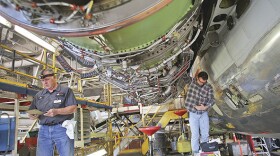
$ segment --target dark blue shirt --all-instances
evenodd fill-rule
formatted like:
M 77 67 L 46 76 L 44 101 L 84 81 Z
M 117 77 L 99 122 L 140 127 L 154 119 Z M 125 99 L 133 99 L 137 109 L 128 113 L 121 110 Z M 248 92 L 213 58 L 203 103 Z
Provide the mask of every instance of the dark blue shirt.
M 77 103 L 73 92 L 70 88 L 66 87 L 64 87 L 58 84 L 57 88 L 51 93 L 46 89 L 43 90 L 37 93 L 34 98 L 29 109 L 29 110 L 36 109 L 37 109 L 45 113 L 49 110 L 55 108 L 62 108 L 73 105 L 77 105 Z M 67 115 L 57 115 L 53 117 L 50 117 L 42 115 L 39 116 L 39 123 L 40 125 L 47 124 L 52 124 L 61 123 L 66 120 L 69 120 L 73 118 L 73 114 L 69 114 Z

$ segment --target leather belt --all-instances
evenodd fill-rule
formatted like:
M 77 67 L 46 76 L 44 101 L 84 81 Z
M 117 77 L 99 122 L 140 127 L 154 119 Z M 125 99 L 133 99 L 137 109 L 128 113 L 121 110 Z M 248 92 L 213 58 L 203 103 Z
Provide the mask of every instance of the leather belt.
M 48 126 L 52 126 L 56 125 L 61 124 L 64 122 L 62 121 L 63 122 L 53 123 L 46 123 L 42 125 Z

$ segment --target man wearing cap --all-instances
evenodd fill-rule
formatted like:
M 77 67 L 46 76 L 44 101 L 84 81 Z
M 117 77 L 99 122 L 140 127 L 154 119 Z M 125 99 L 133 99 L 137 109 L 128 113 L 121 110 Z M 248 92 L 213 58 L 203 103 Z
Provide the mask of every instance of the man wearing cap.
M 213 106 L 215 102 L 214 97 L 213 89 L 211 85 L 207 82 L 208 78 L 208 74 L 206 72 L 202 71 L 198 73 L 197 77 L 194 78 L 189 86 L 186 98 L 185 105 L 185 106 L 189 112 L 189 120 L 191 132 L 191 143 L 193 155 L 198 155 L 199 151 L 200 143 L 199 145 L 199 140 L 202 142 L 208 142 L 209 132 L 209 119 L 208 112 L 209 108 Z
M 57 82 L 55 74 L 52 69 L 45 69 L 41 71 L 40 79 L 43 85 L 44 89 L 36 94 L 29 109 L 30 110 L 36 109 L 44 113 L 41 115 L 29 114 L 30 119 L 39 119 L 40 129 L 39 129 L 36 155 L 41 156 L 52 156 L 54 152 L 54 147 L 55 145 L 60 156 L 74 156 L 74 139 L 69 138 L 66 133 L 66 128 L 62 127 L 62 123 L 66 120 L 70 120 L 73 118 L 73 114 L 76 110 L 77 104 L 75 97 L 72 90 L 70 88 L 61 86 Z

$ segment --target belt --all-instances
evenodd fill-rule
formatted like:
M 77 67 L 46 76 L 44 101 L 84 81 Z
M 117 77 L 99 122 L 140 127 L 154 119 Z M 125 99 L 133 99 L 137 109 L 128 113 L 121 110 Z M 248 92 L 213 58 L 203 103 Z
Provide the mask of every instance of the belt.
M 64 122 L 62 121 L 63 122 L 53 123 L 45 123 L 41 125 L 49 126 L 53 126 L 56 125 L 61 124 Z
M 201 115 L 202 114 L 206 112 L 207 111 L 197 111 L 195 112 L 190 112 L 192 113 Z

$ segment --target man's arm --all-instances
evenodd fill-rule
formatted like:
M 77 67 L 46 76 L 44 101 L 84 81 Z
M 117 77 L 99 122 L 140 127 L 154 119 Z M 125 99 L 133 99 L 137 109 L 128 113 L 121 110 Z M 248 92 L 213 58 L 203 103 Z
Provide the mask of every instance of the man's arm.
M 205 111 L 207 110 L 214 105 L 215 102 L 214 95 L 212 87 L 210 87 L 209 91 L 208 91 L 206 99 L 204 99 L 206 103 L 202 103 L 201 105 L 194 107 L 198 110 L 202 110 Z
M 194 81 L 193 83 L 194 79 L 191 84 L 190 83 L 189 87 L 186 97 L 185 104 L 185 108 L 189 111 L 193 112 L 197 110 L 196 107 L 197 103 L 196 105 L 196 101 L 197 101 L 195 96 L 194 93 L 195 92 L 194 89 Z
M 70 105 L 72 106 L 68 106 L 63 108 L 51 109 L 44 114 L 46 116 L 53 117 L 57 115 L 66 115 L 74 113 L 76 111 L 77 105 Z
M 198 110 L 206 110 L 210 107 L 209 106 L 201 104 L 202 105 L 199 105 L 195 106 L 195 109 Z
M 214 92 L 212 88 L 213 87 L 211 87 L 207 95 L 207 100 L 208 98 L 207 105 L 208 106 L 210 107 L 214 105 L 215 101 L 214 96 Z

